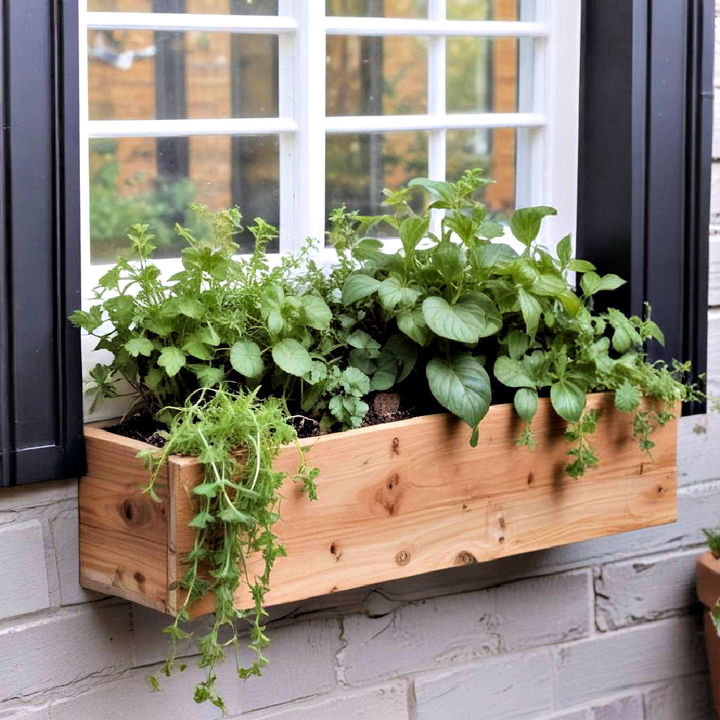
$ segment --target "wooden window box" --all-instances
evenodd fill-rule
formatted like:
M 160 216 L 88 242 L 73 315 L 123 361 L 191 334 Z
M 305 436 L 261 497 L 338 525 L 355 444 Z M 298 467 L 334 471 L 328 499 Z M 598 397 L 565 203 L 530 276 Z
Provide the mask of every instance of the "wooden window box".
M 532 425 L 538 445 L 534 451 L 514 444 L 522 426 L 510 405 L 494 405 L 481 425 L 479 446 L 469 447 L 469 429 L 450 415 L 433 415 L 304 440 L 309 465 L 319 467 L 318 500 L 311 503 L 294 482 L 286 480 L 276 531 L 288 554 L 275 562 L 267 604 L 280 604 L 461 565 L 518 554 L 674 521 L 676 517 L 676 454 L 677 420 L 654 432 L 654 462 L 640 452 L 631 430 L 632 416 L 615 411 L 610 394 L 594 394 L 588 404 L 600 410 L 602 416 L 594 440 L 601 465 L 576 481 L 564 476 L 566 444 L 563 437 L 564 423 L 553 413 L 549 401 L 543 399 Z M 173 614 L 181 603 L 176 583 L 184 574 L 183 558 L 193 545 L 193 530 L 187 526 L 193 515 L 189 492 L 204 472 L 196 458 L 174 456 L 164 468 L 155 487 L 164 502 L 157 504 L 138 489 L 147 482 L 147 472 L 134 454 L 148 445 L 89 426 L 86 430 L 88 474 L 80 480 L 80 578 L 83 586 Z M 293 472 L 298 466 L 297 450 L 290 446 L 282 451 L 275 466 Z M 193 616 L 212 611 L 214 601 L 210 596 L 194 605 Z M 250 606 L 245 591 L 239 591 L 237 602 Z

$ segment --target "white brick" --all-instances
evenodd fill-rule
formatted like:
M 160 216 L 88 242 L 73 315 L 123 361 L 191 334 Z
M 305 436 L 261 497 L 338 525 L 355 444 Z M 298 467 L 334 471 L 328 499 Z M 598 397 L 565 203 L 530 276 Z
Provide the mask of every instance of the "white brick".
M 685 612 L 697 605 L 695 590 L 695 567 L 699 553 L 695 550 L 675 555 L 645 558 L 602 566 L 595 580 L 596 602 L 596 619 L 598 628 L 603 631 L 616 629 Z
M 698 673 L 704 669 L 705 663 L 700 625 L 697 618 L 688 617 L 656 622 L 580 641 L 561 648 L 557 655 L 557 697 L 559 707 L 570 707 L 592 701 L 603 696 L 620 693 L 630 688 Z
M 0 506 L 0 512 L 11 511 L 54 505 L 67 500 L 75 500 L 77 496 L 77 480 L 63 480 L 34 484 L 20 487 L 4 488 L 2 495 L 2 502 Z
M 344 637 L 347 646 L 341 656 L 345 680 L 351 684 L 449 664 L 469 662 L 480 657 L 556 643 L 585 636 L 591 624 L 589 575 L 586 571 L 528 579 L 477 592 L 433 599 L 401 607 L 385 617 L 373 618 L 362 615 L 348 616 L 344 621 Z
M 336 685 L 335 657 L 340 647 L 340 633 L 338 621 L 334 619 L 318 619 L 286 625 L 269 625 L 267 634 L 271 641 L 264 653 L 270 662 L 263 670 L 262 678 L 253 677 L 244 682 L 238 681 L 242 688 L 242 706 L 245 712 L 328 692 Z M 135 666 L 144 666 L 156 663 L 164 659 L 168 649 L 167 637 L 161 630 L 169 624 L 169 616 L 136 606 L 133 610 L 135 637 Z M 186 656 L 187 665 L 194 665 L 197 658 L 188 656 L 198 653 L 193 641 L 183 641 L 180 647 L 180 656 Z M 224 664 L 229 675 L 234 673 L 235 661 L 230 653 Z M 186 629 L 199 631 L 210 621 L 202 618 Z M 251 653 L 241 641 L 241 658 L 246 662 L 251 662 Z
M 665 684 L 646 693 L 645 702 L 647 720 L 677 720 L 682 717 L 694 720 L 715 720 L 715 716 L 712 710 L 710 693 L 709 680 L 705 674 Z
M 36 520 L 0 526 L 0 565 L 2 590 L 0 594 L 0 619 L 34 612 L 48 607 L 50 603 L 49 598 L 42 524 Z
M 50 529 L 56 560 L 59 582 L 60 598 L 63 605 L 75 604 L 103 598 L 102 594 L 83 589 L 79 581 L 78 515 L 76 510 L 69 510 L 61 513 L 50 521 Z
M 129 626 L 129 613 L 126 605 L 93 607 L 61 612 L 51 618 L 36 620 L 0 631 L 0 700 L 30 695 L 37 692 L 75 682 L 92 674 L 130 666 L 132 659 L 132 636 Z
M 194 702 L 194 684 L 203 678 L 202 672 L 194 668 L 188 668 L 185 672 L 176 674 L 169 678 L 161 677 L 162 689 L 158 692 L 152 691 L 147 680 L 148 673 L 136 671 L 120 678 L 106 681 L 89 691 L 55 703 L 50 708 L 50 720 L 215 720 L 222 717 L 221 711 L 208 702 L 198 704 Z M 228 678 L 223 671 L 219 678 L 219 690 L 230 712 L 238 711 L 237 687 L 239 681 Z
M 530 719 L 534 720 L 549 713 L 553 706 L 553 680 L 552 661 L 548 651 L 504 656 L 485 660 L 471 667 L 431 673 L 418 677 L 415 682 L 416 714 L 417 720 L 479 720 L 511 720 Z
M 398 720 L 409 720 L 407 686 L 403 683 L 396 683 L 374 688 L 348 692 L 319 700 L 292 705 L 269 711 L 261 711 L 241 716 L 250 720 Z
M 0 720 L 49 720 L 48 709 L 45 707 L 36 707 L 29 705 L 0 704 Z
M 643 720 L 644 716 L 643 701 L 641 696 L 631 696 L 618 699 L 605 704 L 593 707 L 591 718 L 594 720 Z
M 267 633 L 272 642 L 264 653 L 271 663 L 263 670 L 263 677 L 250 679 L 241 686 L 241 705 L 244 712 L 263 708 L 328 692 L 336 687 L 335 659 L 340 647 L 340 632 L 337 620 L 322 620 L 318 619 L 281 627 L 270 626 Z M 251 657 L 248 650 L 241 654 L 247 662 Z

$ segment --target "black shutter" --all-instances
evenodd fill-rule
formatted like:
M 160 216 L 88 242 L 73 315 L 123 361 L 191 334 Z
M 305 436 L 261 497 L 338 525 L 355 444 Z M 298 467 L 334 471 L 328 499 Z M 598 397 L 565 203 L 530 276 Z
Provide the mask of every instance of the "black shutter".
M 83 472 L 81 380 L 79 334 L 68 325 L 67 315 L 80 304 L 80 277 L 77 0 L 0 0 L 2 11 L 0 38 L 3 90 L 0 98 L 3 126 L 0 148 L 0 230 L 3 234 L 0 261 L 0 485 L 10 486 L 75 476 Z
M 654 319 L 663 327 L 668 345 L 656 357 L 691 360 L 696 373 L 705 373 L 707 348 L 708 239 L 711 153 L 714 35 L 714 0 L 584 0 L 578 215 L 578 248 L 580 256 L 593 261 L 602 272 L 616 272 L 631 281 L 608 302 L 626 311 L 641 315 L 643 300 L 650 301 Z M 703 413 L 705 407 L 699 403 L 686 410 Z

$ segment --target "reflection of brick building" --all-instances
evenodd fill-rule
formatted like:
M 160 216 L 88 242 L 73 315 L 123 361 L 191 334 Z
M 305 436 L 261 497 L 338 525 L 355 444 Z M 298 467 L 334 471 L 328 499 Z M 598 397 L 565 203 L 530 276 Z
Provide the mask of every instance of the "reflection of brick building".
M 277 39 L 271 36 L 236 36 L 226 33 L 154 33 L 150 31 L 92 31 L 89 36 L 90 60 L 90 115 L 92 119 L 207 118 L 241 116 L 260 117 L 277 115 Z M 196 188 L 197 200 L 217 208 L 236 203 L 252 214 L 263 214 L 276 221 L 274 190 L 277 182 L 277 140 L 219 136 L 184 139 L 123 139 L 116 142 L 119 193 L 146 192 L 156 175 L 190 177 Z M 368 38 L 329 37 L 328 42 L 327 114 L 419 114 L 427 111 L 427 39 L 410 37 Z M 426 139 L 422 132 L 328 139 L 328 169 L 332 200 L 371 210 L 382 186 L 396 186 L 414 174 L 426 172 Z M 516 110 L 517 40 L 507 38 L 496 40 L 452 38 L 448 40 L 448 108 L 449 112 L 510 111 Z M 490 132 L 462 131 L 448 133 L 448 170 L 451 177 L 466 167 L 482 164 L 497 182 L 487 192 L 488 203 L 496 210 L 509 210 L 514 203 L 515 131 L 502 129 Z M 90 10 L 143 11 L 185 9 L 189 12 L 268 12 L 273 0 L 258 0 L 249 6 L 246 0 L 90 0 Z M 517 19 L 518 0 L 456 0 L 448 3 L 452 17 Z M 424 3 L 420 0 L 333 0 L 333 11 L 343 14 L 382 14 L 384 4 L 396 16 L 413 16 Z M 90 160 L 95 167 L 103 159 L 95 154 Z

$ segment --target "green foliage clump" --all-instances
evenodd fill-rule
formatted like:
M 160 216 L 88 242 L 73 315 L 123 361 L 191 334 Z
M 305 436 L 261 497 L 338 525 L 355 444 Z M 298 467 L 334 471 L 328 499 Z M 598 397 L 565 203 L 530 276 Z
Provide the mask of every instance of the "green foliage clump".
M 223 702 L 216 690 L 216 664 L 225 658 L 228 647 L 234 651 L 238 674 L 242 678 L 259 675 L 267 660 L 262 653 L 269 641 L 264 631 L 264 598 L 269 589 L 270 575 L 275 559 L 286 553 L 272 530 L 277 518 L 278 491 L 286 475 L 273 470 L 273 463 L 283 445 L 297 442 L 297 432 L 289 425 L 282 401 L 278 397 L 259 402 L 255 392 L 232 391 L 222 388 L 196 390 L 182 407 L 175 408 L 162 452 L 142 451 L 141 455 L 152 472 L 150 482 L 144 490 L 156 498 L 154 486 L 159 471 L 171 454 L 196 456 L 204 466 L 204 480 L 192 489 L 196 513 L 189 525 L 195 529 L 194 547 L 185 560 L 189 567 L 179 585 L 185 592 L 185 599 L 173 623 L 164 630 L 171 638 L 172 651 L 164 666 L 164 673 L 169 676 L 175 667 L 178 641 L 191 637 L 180 625 L 189 620 L 190 606 L 210 592 L 216 598 L 213 622 L 207 633 L 197 638 L 200 655 L 199 665 L 207 670 L 205 679 L 196 686 L 196 702 L 208 700 L 224 710 Z M 237 621 L 249 621 L 250 647 L 255 653 L 255 660 L 246 668 L 240 663 L 238 653 L 240 637 Z M 255 605 L 249 610 L 234 607 L 234 594 L 242 581 L 247 585 Z M 301 460 L 298 478 L 313 498 L 315 471 L 307 468 L 298 444 Z M 255 577 L 248 568 L 248 558 L 257 552 L 265 563 L 262 572 Z M 243 447 L 241 459 L 235 452 Z M 224 628 L 229 637 L 220 637 Z
M 162 451 L 142 453 L 154 477 L 145 490 L 155 498 L 154 479 L 171 452 L 198 456 L 205 469 L 204 481 L 193 490 L 195 542 L 181 586 L 186 592 L 185 604 L 168 630 L 173 649 L 164 670 L 171 673 L 192 603 L 207 593 L 215 594 L 217 605 L 211 629 L 197 639 L 206 678 L 197 686 L 196 699 L 223 706 L 215 688 L 215 668 L 229 647 L 238 652 L 237 620 L 248 620 L 255 661 L 237 669 L 241 677 L 258 674 L 265 663 L 264 601 L 274 560 L 283 553 L 272 530 L 277 519 L 278 491 L 286 476 L 271 467 L 281 446 L 298 442 L 293 420 L 311 420 L 323 433 L 360 427 L 374 393 L 391 390 L 411 398 L 420 412 L 450 411 L 470 426 L 472 445 L 478 443 L 482 420 L 493 402 L 512 402 L 523 427 L 517 444 L 535 447 L 532 425 L 541 397 L 546 397 L 566 426 L 567 474 L 575 479 L 600 462 L 591 442 L 600 414 L 586 404 L 590 392 L 611 391 L 618 411 L 633 414 L 633 433 L 644 453 L 653 451 L 652 430 L 672 419 L 675 403 L 702 397 L 684 364 L 649 363 L 646 344 L 665 341 L 648 308 L 644 317 L 628 317 L 615 308 L 595 311 L 595 295 L 621 287 L 623 280 L 573 256 L 570 237 L 561 239 L 553 253 L 539 242 L 543 220 L 556 210 L 544 206 L 515 210 L 508 229 L 491 219 L 485 206 L 475 199 L 489 181 L 474 169 L 453 183 L 416 179 L 403 189 L 385 192 L 386 214 L 368 218 L 341 208 L 332 212 L 328 240 L 338 257 L 327 269 L 317 265 L 310 241 L 298 255 L 271 258 L 265 250 L 278 231 L 259 218 L 247 229 L 256 242 L 251 255 L 237 256 L 237 235 L 246 230 L 237 208 L 214 214 L 195 206 L 203 234 L 177 224 L 175 231 L 185 244 L 180 271 L 167 278 L 153 259 L 157 239 L 147 224 L 134 224 L 130 231 L 131 255 L 121 259 L 101 278 L 93 307 L 73 313 L 71 320 L 97 339 L 97 348 L 110 352 L 111 359 L 92 368 L 88 392 L 98 399 L 116 396 L 119 378 L 129 384 L 134 399 L 129 412 L 152 416 L 165 426 Z M 246 611 L 233 607 L 233 595 L 243 582 L 250 588 L 255 606 Z M 301 455 L 299 479 L 313 499 L 316 471 L 306 467 Z M 248 572 L 247 558 L 260 554 L 265 566 L 259 577 Z M 416 213 L 413 193 L 426 195 L 425 210 Z M 399 238 L 395 245 L 378 240 L 381 231 Z

